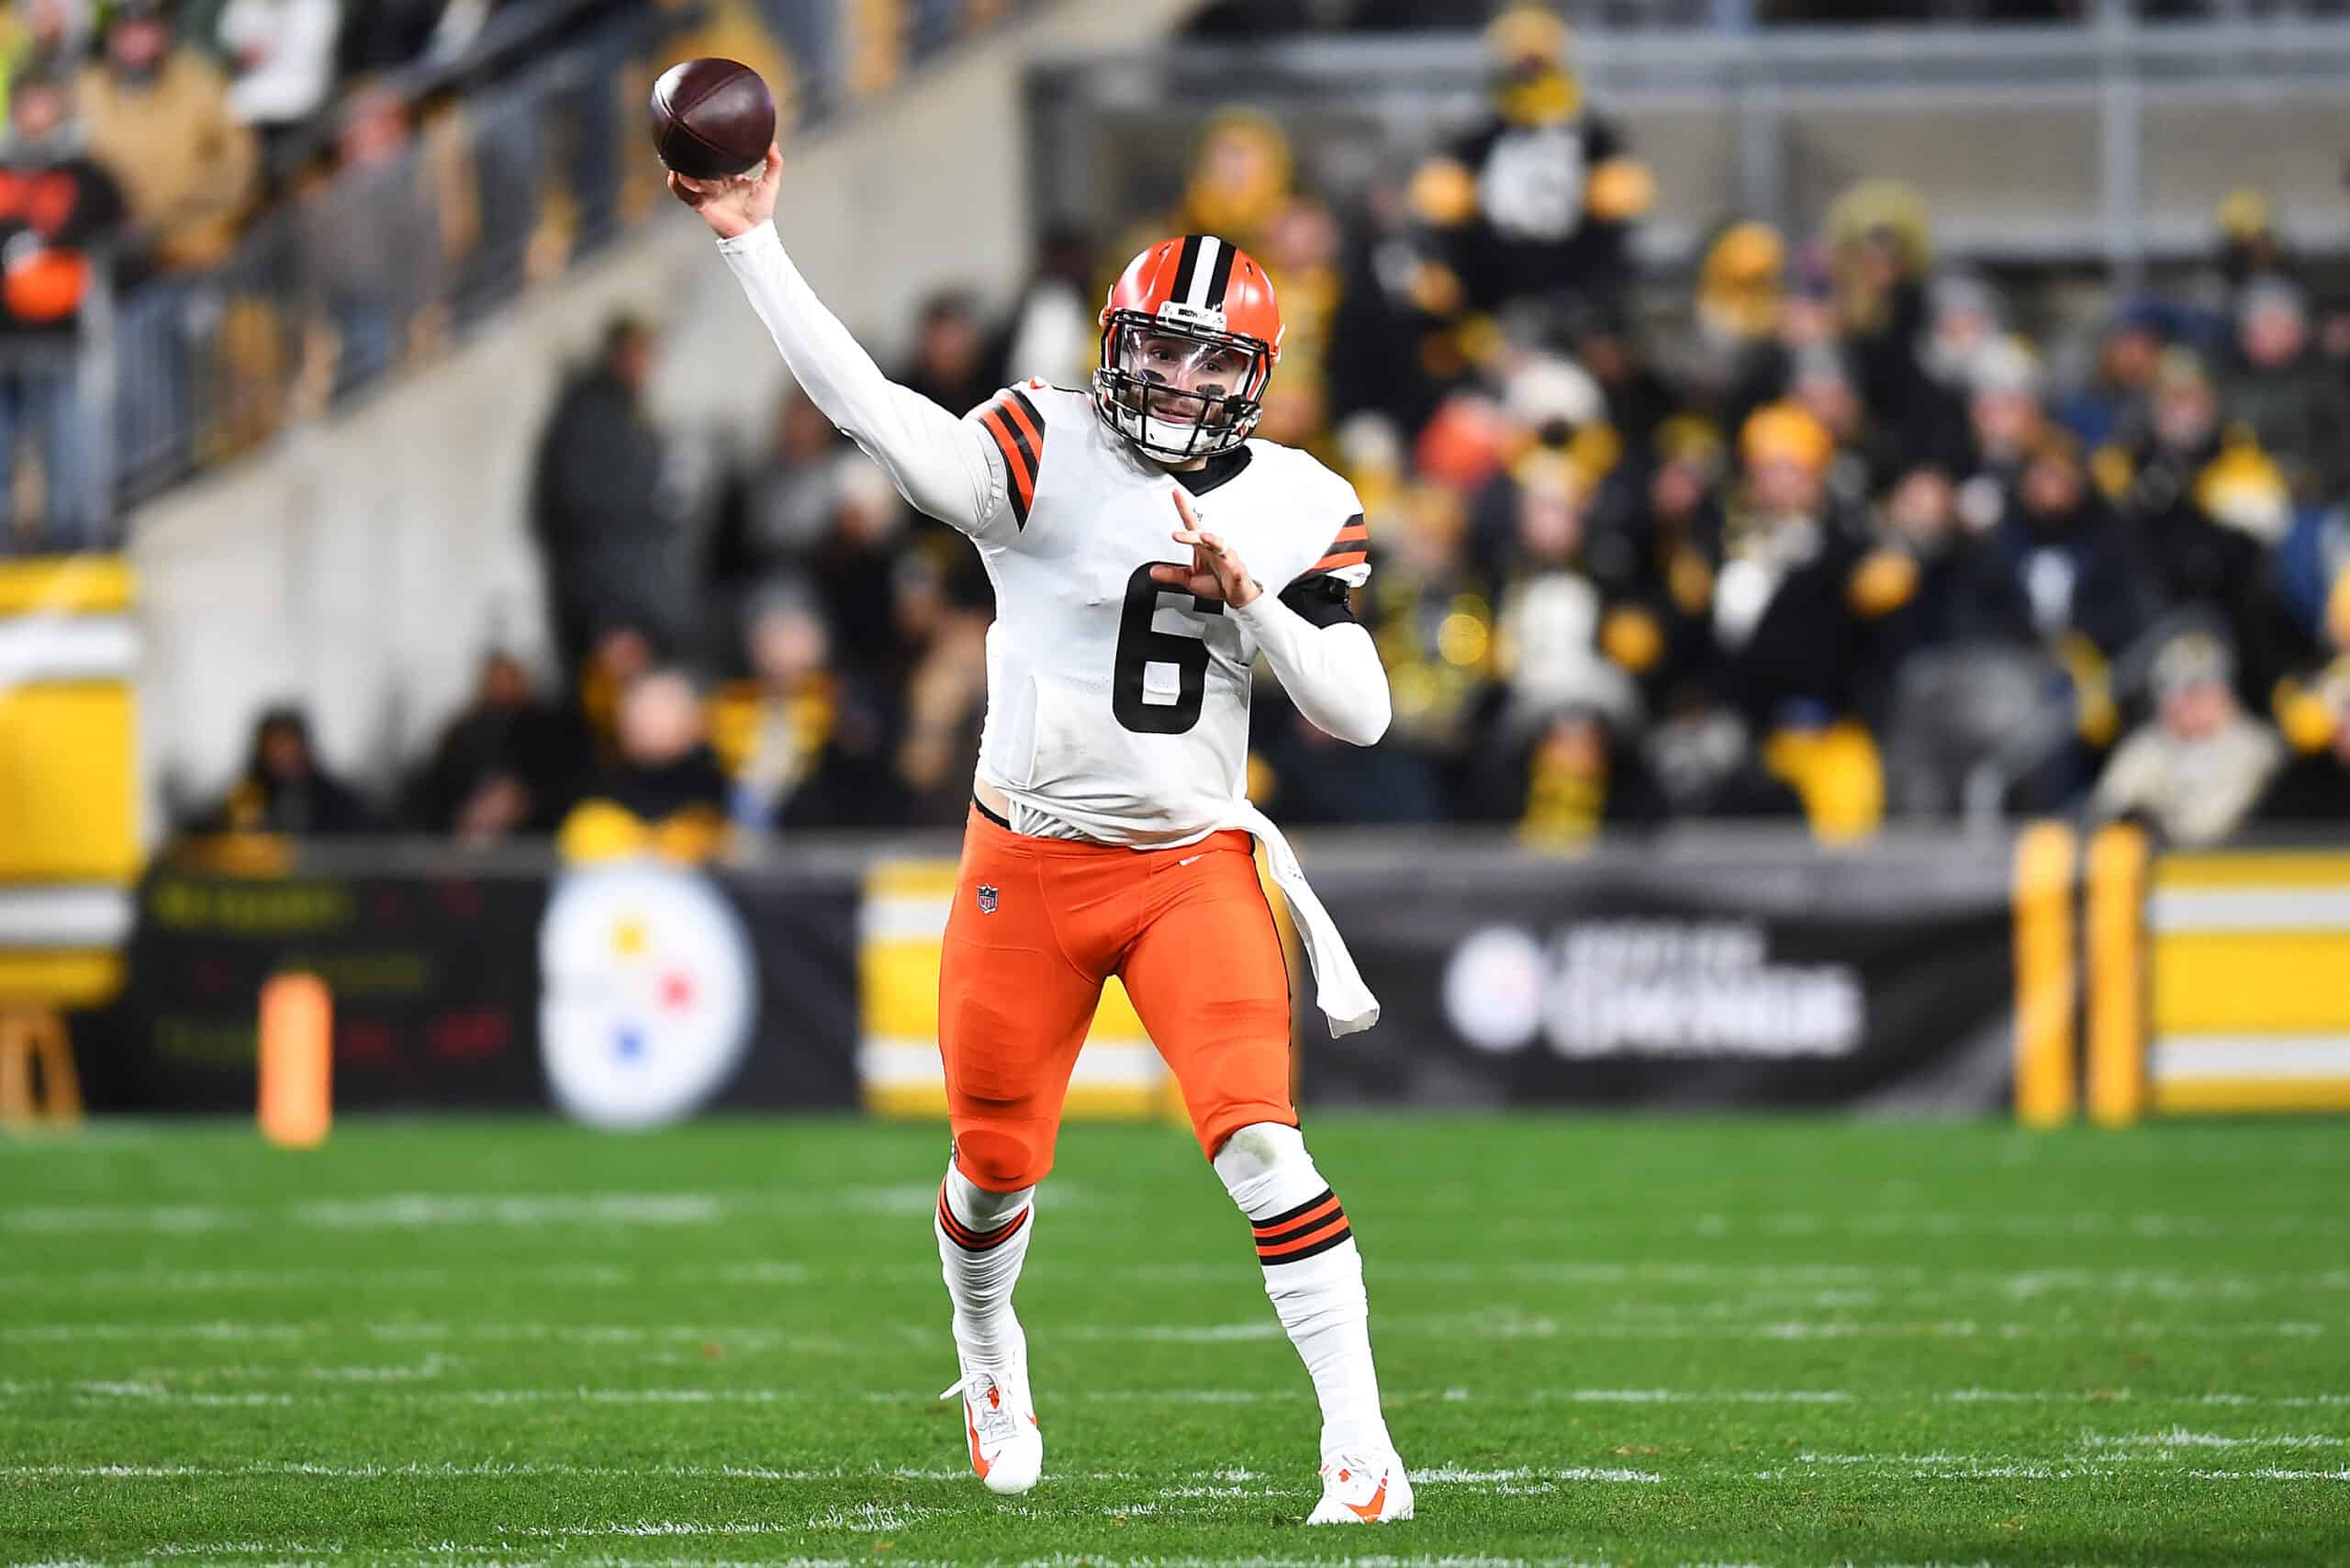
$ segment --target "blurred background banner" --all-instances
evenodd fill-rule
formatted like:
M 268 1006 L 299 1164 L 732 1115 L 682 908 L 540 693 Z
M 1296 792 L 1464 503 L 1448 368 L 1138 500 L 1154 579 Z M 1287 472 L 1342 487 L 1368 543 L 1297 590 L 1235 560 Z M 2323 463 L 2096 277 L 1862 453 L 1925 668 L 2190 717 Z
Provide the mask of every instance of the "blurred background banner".
M 378 868 L 346 875 L 236 876 L 160 868 L 142 885 L 129 954 L 129 982 L 117 1002 L 78 1033 L 95 1103 L 244 1112 L 255 1103 L 255 1000 L 264 980 L 282 971 L 316 973 L 334 996 L 335 1100 L 347 1108 L 532 1108 L 547 1103 L 534 1021 L 540 990 L 535 935 L 547 898 L 543 876 L 408 875 Z
M 316 973 L 334 997 L 335 1101 L 349 1109 L 565 1109 L 589 1121 L 625 1125 L 718 1109 L 849 1108 L 856 1103 L 855 940 L 859 887 L 855 876 L 792 867 L 723 877 L 649 865 L 632 873 L 600 866 L 555 873 L 543 863 L 492 868 L 448 855 L 400 863 L 359 853 L 286 873 L 156 869 L 140 890 L 125 990 L 112 1005 L 80 1015 L 75 1031 L 95 1108 L 249 1111 L 255 1102 L 255 996 L 274 973 Z
M 1942 1114 L 2000 1110 L 2009 1098 L 2014 1012 L 2014 934 L 2003 857 L 1958 844 L 1823 858 L 1799 844 L 1731 842 L 1664 855 L 1601 851 L 1571 863 L 1503 855 L 1419 856 L 1402 863 L 1316 865 L 1316 885 L 1382 998 L 1381 1028 L 1331 1040 L 1311 1020 L 1304 1025 L 1304 1087 L 1309 1103 L 1688 1106 L 1854 1105 Z

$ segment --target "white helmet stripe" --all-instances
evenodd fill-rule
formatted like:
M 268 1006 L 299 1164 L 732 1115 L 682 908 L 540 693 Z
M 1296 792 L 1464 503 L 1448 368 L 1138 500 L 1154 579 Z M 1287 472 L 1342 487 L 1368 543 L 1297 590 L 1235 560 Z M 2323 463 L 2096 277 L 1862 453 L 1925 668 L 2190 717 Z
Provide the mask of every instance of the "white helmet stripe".
M 1190 286 L 1184 303 L 1194 308 L 1204 309 L 1209 308 L 1210 283 L 1215 274 L 1217 258 L 1224 248 L 1224 242 L 1214 236 L 1204 235 L 1200 237 L 1200 250 L 1190 274 Z

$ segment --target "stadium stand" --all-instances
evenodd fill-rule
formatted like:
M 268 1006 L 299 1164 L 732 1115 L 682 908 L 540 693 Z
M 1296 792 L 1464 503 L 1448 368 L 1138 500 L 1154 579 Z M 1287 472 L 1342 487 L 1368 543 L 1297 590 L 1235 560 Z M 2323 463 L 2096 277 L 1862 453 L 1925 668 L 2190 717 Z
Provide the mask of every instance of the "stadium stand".
M 1445 6 L 1205 6 L 1147 67 L 1181 110 L 1141 136 L 1124 67 L 1037 67 L 1032 274 L 944 268 L 901 333 L 902 375 L 958 407 L 1017 375 L 1090 373 L 1091 297 L 1139 234 L 1210 228 L 1254 249 L 1280 286 L 1291 333 L 1262 431 L 1332 459 L 1364 496 L 1379 568 L 1364 604 L 1397 686 L 1396 733 L 1368 759 L 1338 756 L 1271 691 L 1257 714 L 1255 785 L 1292 821 L 1495 823 L 1553 845 L 1681 821 L 1778 819 L 1848 839 L 1882 824 L 2070 810 L 2125 812 L 2183 832 L 2116 779 L 2226 745 L 2251 776 L 2241 808 L 2183 834 L 2200 839 L 2320 809 L 2342 765 L 2350 344 L 2326 216 L 2294 192 L 2235 189 L 2182 236 L 2161 124 L 2102 125 L 2087 183 L 2150 182 L 2155 211 L 2117 230 L 2110 200 L 2069 229 L 2022 217 L 2001 241 L 1965 169 L 1886 149 L 1899 179 L 1852 162 L 1868 122 L 1811 148 L 1806 84 L 1840 63 L 1904 81 L 1879 28 L 1989 22 L 1930 35 L 1967 105 L 2033 94 L 2010 39 L 2031 36 L 2056 105 L 2111 106 L 2112 76 L 2175 72 L 2192 41 L 2254 45 L 2230 8 L 1952 5 L 1808 9 L 1774 6 L 1583 6 L 1508 9 L 1480 37 Z M 544 4 L 382 9 L 345 20 L 331 65 L 238 54 L 253 6 L 184 9 L 167 68 L 225 104 L 224 135 L 262 127 L 261 202 L 232 243 L 207 239 L 252 180 L 196 196 L 173 241 L 125 195 L 145 248 L 108 242 L 101 162 L 79 240 L 131 282 L 15 335 L 11 434 L 53 437 L 60 398 L 107 404 L 113 465 L 43 449 L 55 541 L 102 535 L 100 492 L 134 499 L 326 416 L 501 319 L 506 304 L 643 225 L 658 192 L 626 114 L 655 56 L 722 49 L 797 83 L 806 121 L 847 109 L 1005 6 L 904 6 L 880 35 L 859 7 Z M 578 741 L 529 742 L 530 802 L 518 805 L 484 714 L 450 718 L 472 671 L 544 646 L 525 607 L 450 633 L 448 697 L 354 755 L 348 715 L 321 715 L 383 829 L 544 831 L 599 788 L 631 683 L 692 679 L 737 831 L 951 821 L 981 695 L 967 677 L 989 592 L 958 539 L 906 509 L 791 396 L 732 442 L 644 393 L 654 346 L 615 319 L 610 344 L 543 415 L 528 493 L 554 655 L 538 680 Z M 1692 193 L 1672 103 L 1761 28 L 1769 155 Z M 157 13 L 132 5 L 87 39 L 95 82 Z M 2181 661 L 2224 673 L 2226 718 L 2182 717 Z M 2322 61 L 2350 39 L 2311 6 L 2278 25 Z M 224 776 L 196 770 L 166 814 L 212 821 Z M 2284 45 L 2272 30 L 2253 57 L 2211 52 L 2205 80 L 2258 68 Z M 433 749 L 443 724 L 473 722 L 474 762 Z M 39 369 L 78 337 L 83 383 Z M 1214 112 L 1203 74 L 1252 106 Z M 1920 136 L 1939 111 L 1930 93 L 1905 113 Z M 21 78 L 39 115 L 52 66 Z

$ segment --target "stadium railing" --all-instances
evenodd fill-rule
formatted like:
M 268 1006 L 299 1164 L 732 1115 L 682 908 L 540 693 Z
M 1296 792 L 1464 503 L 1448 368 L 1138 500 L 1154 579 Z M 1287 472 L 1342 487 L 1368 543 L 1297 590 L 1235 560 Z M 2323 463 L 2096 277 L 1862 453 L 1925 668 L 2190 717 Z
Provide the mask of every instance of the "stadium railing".
M 2259 185 L 2272 198 L 2288 241 L 2310 251 L 2350 248 L 2338 138 L 2329 129 L 2339 82 L 2350 68 L 2350 17 L 2335 7 L 2249 17 L 2225 5 L 2178 17 L 2108 5 L 2075 21 L 2005 26 L 1736 27 L 1629 24 L 1610 6 L 1577 32 L 1573 61 L 1594 106 L 1616 118 L 1658 177 L 1659 206 L 1636 241 L 1652 265 L 1685 263 L 1711 224 L 1736 215 L 1807 231 L 1848 182 L 1863 175 L 1900 178 L 1919 189 L 1931 211 L 1937 254 L 1993 263 L 2105 263 L 2123 275 L 2209 252 L 2218 201 L 2240 185 Z M 1411 162 L 1484 114 L 1488 60 L 1473 32 L 1312 36 L 1238 45 L 1203 41 L 1110 61 L 1040 65 L 1029 84 L 1036 190 L 1080 203 L 1098 192 L 1178 192 L 1193 128 L 1222 106 L 1242 102 L 1279 118 L 1320 191 L 1338 194 Z M 1046 210 L 1046 220 L 1100 215 Z
M 628 8 L 582 29 L 567 28 L 584 0 L 546 0 L 493 19 L 460 58 L 419 64 L 376 84 L 409 106 L 411 140 L 397 155 L 365 170 L 349 171 L 266 213 L 218 267 L 156 276 L 117 300 L 106 331 L 88 334 L 87 360 L 119 387 L 113 434 L 92 444 L 103 489 L 124 510 L 375 384 L 413 356 L 429 353 L 638 222 L 657 205 L 626 175 L 648 165 L 625 89 L 651 77 L 661 39 L 680 36 L 705 17 L 708 3 Z M 796 102 L 803 127 L 851 110 L 859 96 L 889 84 L 1035 0 L 759 3 L 797 76 Z M 331 144 L 332 120 L 313 129 L 313 151 Z

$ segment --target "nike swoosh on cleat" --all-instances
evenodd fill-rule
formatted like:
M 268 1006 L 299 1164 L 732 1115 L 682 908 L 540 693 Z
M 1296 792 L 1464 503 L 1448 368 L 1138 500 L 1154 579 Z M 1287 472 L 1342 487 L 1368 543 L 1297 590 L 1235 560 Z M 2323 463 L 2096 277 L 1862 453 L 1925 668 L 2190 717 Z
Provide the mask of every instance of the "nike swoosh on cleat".
M 967 1429 L 969 1439 L 971 1458 L 977 1474 L 984 1482 L 991 1467 L 990 1462 L 981 1453 L 979 1439 L 967 1401 Z M 1383 1480 L 1382 1494 L 1383 1497 Z
M 1383 1473 L 1380 1484 L 1368 1504 L 1359 1506 L 1348 1502 L 1345 1505 L 1365 1522 L 1377 1522 L 1387 1497 L 1388 1477 Z

